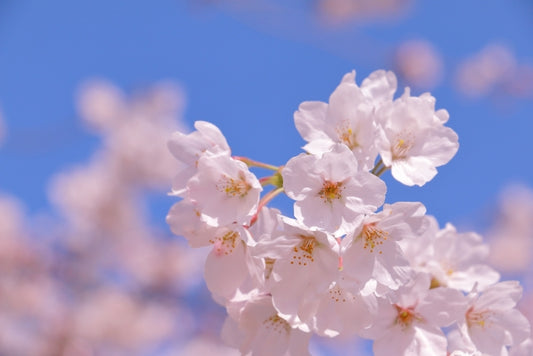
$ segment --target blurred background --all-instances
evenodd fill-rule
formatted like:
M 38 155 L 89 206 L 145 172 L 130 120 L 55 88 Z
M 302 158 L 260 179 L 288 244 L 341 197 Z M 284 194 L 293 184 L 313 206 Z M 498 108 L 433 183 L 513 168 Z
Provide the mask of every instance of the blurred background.
M 281 166 L 305 145 L 293 125 L 293 112 L 306 100 L 326 101 L 345 73 L 356 69 L 358 84 L 375 69 L 393 70 L 399 78 L 398 95 L 409 85 L 414 96 L 429 91 L 437 98 L 437 107 L 450 111 L 449 126 L 459 134 L 460 152 L 425 187 L 405 187 L 384 174 L 388 187 L 387 202 L 422 201 L 443 226 L 449 221 L 461 231 L 479 231 L 492 247 L 490 261 L 506 279 L 521 279 L 527 291 L 520 308 L 533 320 L 532 268 L 533 238 L 533 2 L 529 0 L 483 0 L 434 2 L 413 0 L 183 0 L 74 2 L 65 0 L 0 0 L 0 355 L 165 355 L 236 354 L 219 342 L 219 333 L 226 311 L 212 301 L 202 279 L 205 251 L 188 248 L 183 238 L 171 235 L 164 218 L 175 199 L 167 196 L 177 165 L 166 149 L 166 140 L 174 130 L 190 131 L 195 120 L 211 121 L 223 131 L 234 154 Z M 316 340 L 311 349 L 314 355 L 362 354 L 368 345 L 354 340 Z M 291 216 L 291 202 L 276 198 L 272 204 Z

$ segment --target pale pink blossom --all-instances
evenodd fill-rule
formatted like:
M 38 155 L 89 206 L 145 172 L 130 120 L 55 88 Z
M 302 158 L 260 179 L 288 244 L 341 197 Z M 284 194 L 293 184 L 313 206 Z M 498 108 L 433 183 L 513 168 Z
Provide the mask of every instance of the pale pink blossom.
M 189 246 L 194 248 L 199 247 L 209 246 L 213 234 L 216 230 L 216 227 L 211 226 L 206 223 L 199 208 L 196 204 L 186 199 L 183 199 L 172 206 L 167 214 L 166 221 L 170 228 L 170 229 L 175 235 L 182 236 L 187 239 Z
M 302 103 L 294 115 L 295 125 L 302 137 L 309 142 L 304 148 L 308 152 L 318 154 L 329 151 L 334 143 L 341 143 L 345 145 L 352 151 L 358 162 L 360 170 L 370 170 L 373 166 L 377 153 L 376 142 L 377 128 L 374 116 L 375 108 L 385 102 L 391 102 L 396 88 L 396 78 L 393 73 L 380 70 L 372 73 L 365 79 L 359 88 L 355 82 L 355 71 L 346 74 L 339 85 L 331 95 L 328 103 L 313 101 Z
M 104 144 L 99 156 L 120 173 L 122 181 L 130 180 L 135 184 L 157 188 L 163 187 L 177 172 L 174 161 L 165 144 L 169 132 L 184 128 L 182 121 L 182 113 L 184 105 L 184 93 L 177 85 L 169 83 L 159 83 L 143 91 L 127 97 L 116 87 L 110 83 L 102 80 L 93 80 L 83 85 L 79 98 L 79 110 L 83 119 L 92 126 L 98 129 L 102 135 Z
M 285 191 L 289 197 L 295 200 L 294 209 L 295 217 L 305 225 L 311 228 L 322 229 L 337 236 L 343 235 L 354 228 L 365 214 L 374 212 L 384 201 L 386 187 L 384 182 L 368 172 L 358 170 L 358 164 L 348 148 L 340 144 L 336 144 L 331 151 L 318 155 L 302 154 L 291 159 L 282 170 Z
M 530 324 L 523 314 L 516 309 L 516 304 L 522 295 L 522 289 L 517 281 L 504 281 L 486 288 L 483 292 L 472 292 L 469 296 L 469 302 L 468 307 L 459 325 L 462 337 L 466 340 L 467 344 L 472 343 L 480 352 L 492 355 L 506 355 L 507 351 L 506 347 L 517 345 L 526 340 L 530 335 Z
M 265 293 L 274 290 L 275 299 L 280 298 L 277 294 L 286 292 L 279 284 L 291 283 L 292 277 L 305 278 L 311 284 L 316 284 L 318 289 L 310 291 L 315 298 L 302 297 L 298 308 L 293 311 L 299 315 L 286 316 L 291 323 L 307 330 L 311 329 L 320 335 L 335 336 L 341 334 L 352 335 L 370 324 L 371 314 L 375 307 L 371 288 L 363 291 L 365 284 L 352 280 L 343 274 L 338 254 L 333 253 L 337 248 L 337 244 L 331 239 L 327 239 L 334 251 L 328 251 L 327 246 L 321 246 L 325 242 L 313 237 L 312 232 L 307 232 L 304 227 L 287 218 L 280 217 L 275 231 L 271 226 L 270 233 L 264 234 L 253 248 L 254 254 L 265 258 L 265 274 L 267 282 L 264 287 Z M 318 280 L 312 276 L 304 276 L 307 270 L 312 274 L 316 266 L 330 273 L 322 273 L 323 280 Z M 315 254 L 323 260 L 315 265 Z M 315 246 L 323 250 L 319 255 L 315 250 Z M 329 265 L 321 267 L 325 262 Z M 297 276 L 290 276 L 293 272 Z
M 512 347 L 511 346 L 510 352 L 510 356 L 529 356 L 533 355 L 533 339 L 530 337 L 523 341 L 519 344 Z
M 378 144 L 379 152 L 384 165 L 391 168 L 392 176 L 402 183 L 410 186 L 415 185 L 422 186 L 433 178 L 438 173 L 436 168 L 445 164 L 455 155 L 459 147 L 457 134 L 450 128 L 444 126 L 449 117 L 448 112 L 443 109 L 435 111 L 435 99 L 428 92 L 418 97 L 412 97 L 407 87 L 404 94 L 392 103 L 380 106 L 377 114 L 380 119 L 381 136 Z
M 533 192 L 530 187 L 515 185 L 506 188 L 501 194 L 494 223 L 490 228 L 487 235 L 490 246 L 490 261 L 493 266 L 504 272 L 526 272 L 531 264 L 533 251 Z
M 338 272 L 339 262 L 339 247 L 335 238 L 331 235 L 321 231 L 312 231 L 293 219 L 282 218 L 283 228 L 273 239 L 271 257 L 275 259 L 271 275 L 272 282 L 270 289 L 274 306 L 285 319 L 292 325 L 299 326 L 304 330 L 309 331 L 312 326 L 305 322 L 312 322 L 315 312 L 311 310 L 305 310 L 306 303 L 314 303 L 317 297 L 327 293 Z
M 256 243 L 248 230 L 241 225 L 235 224 L 216 226 L 211 226 L 202 221 L 198 212 L 192 203 L 186 200 L 182 200 L 174 205 L 170 210 L 167 219 L 172 231 L 178 235 L 182 235 L 188 240 L 190 247 L 198 247 L 211 246 L 211 249 L 205 261 L 204 277 L 209 290 L 216 296 L 224 300 L 232 297 L 248 278 L 255 279 L 255 284 L 262 282 L 261 273 L 263 265 L 261 259 L 255 258 L 251 255 L 250 250 Z
M 412 235 L 417 235 L 422 226 L 425 211 L 425 207 L 420 203 L 399 202 L 391 205 L 385 204 L 382 211 L 378 213 L 367 215 L 357 228 L 343 239 L 342 244 L 343 270 L 354 279 L 363 283 L 372 278 L 376 279 L 379 283 L 391 289 L 396 289 L 407 281 L 410 275 L 410 266 L 400 246 L 399 241 Z
M 308 346 L 311 334 L 292 327 L 286 320 L 281 317 L 273 306 L 271 296 L 253 293 L 233 300 L 228 305 L 228 316 L 222 330 L 222 337 L 228 344 L 238 348 L 242 355 L 264 356 L 273 355 L 309 355 Z
M 466 307 L 466 300 L 462 293 L 456 290 L 447 288 L 440 288 L 430 289 L 430 276 L 421 273 L 410 283 L 403 286 L 387 300 L 382 300 L 379 306 L 379 310 L 372 326 L 363 332 L 363 336 L 374 339 L 373 351 L 375 356 L 402 355 L 446 355 L 447 340 L 441 328 L 452 324 L 463 315 Z
M 205 264 L 204 277 L 208 288 L 215 296 L 220 297 L 218 300 L 225 300 L 233 297 L 239 288 L 250 278 L 256 279 L 257 283 L 259 282 L 259 272 L 261 269 L 261 261 L 258 261 L 250 255 L 249 246 L 255 244 L 250 234 L 244 227 L 235 224 L 216 228 L 211 237 L 210 242 L 212 248 L 207 257 Z
M 182 195 L 186 189 L 185 187 L 188 181 L 197 171 L 199 159 L 205 155 L 230 155 L 231 151 L 224 136 L 216 126 L 208 122 L 202 121 L 196 121 L 194 125 L 197 130 L 189 134 L 186 134 L 179 131 L 174 132 L 171 138 L 168 142 L 168 148 L 172 154 L 181 164 L 180 171 L 174 179 L 172 190 L 173 194 L 178 195 Z
M 109 81 L 101 79 L 93 79 L 82 84 L 79 91 L 77 100 L 78 110 L 83 120 L 91 126 L 101 131 L 109 130 L 116 126 L 120 120 L 125 114 L 127 110 L 127 100 L 123 92 Z
M 120 179 L 121 175 L 116 166 L 110 166 L 100 160 L 96 160 L 84 166 L 75 167 L 67 171 L 56 174 L 52 179 L 49 190 L 50 199 L 58 207 L 72 227 L 77 232 L 76 241 L 82 244 L 91 243 L 86 239 L 90 239 L 89 235 L 101 233 L 117 236 L 125 236 L 127 231 L 140 229 L 142 213 L 135 196 L 127 185 Z
M 234 223 L 248 224 L 251 218 L 256 212 L 262 187 L 255 175 L 251 173 L 245 164 L 226 155 L 211 156 L 205 155 L 198 160 L 198 171 L 187 183 L 187 198 L 196 204 L 209 224 L 215 226 L 222 226 Z
M 432 275 L 432 286 L 445 286 L 469 292 L 476 284 L 480 290 L 499 281 L 499 274 L 485 263 L 489 253 L 488 245 L 484 244 L 481 236 L 473 232 L 465 233 L 458 233 L 453 225 L 447 224 L 444 229 L 439 229 L 435 222 L 422 235 L 409 237 L 401 242 L 403 248 L 413 268 L 420 272 L 425 272 Z M 428 218 L 433 222 L 434 218 Z
M 408 6 L 411 2 L 410 0 L 319 0 L 317 12 L 329 22 L 337 24 L 357 20 L 361 21 L 365 20 L 381 18 L 388 18 L 400 15 L 407 11 Z
M 489 93 L 511 77 L 516 67 L 516 60 L 513 53 L 505 46 L 498 44 L 490 44 L 462 62 L 457 69 L 455 77 L 457 86 L 460 91 L 470 97 L 479 97 Z
M 402 43 L 396 48 L 394 55 L 394 64 L 399 76 L 403 78 L 406 82 L 417 87 L 426 88 L 431 88 L 437 85 L 442 78 L 443 72 L 443 61 L 442 56 L 430 42 L 423 40 L 410 40 Z
M 161 341 L 173 334 L 177 325 L 170 307 L 155 303 L 144 303 L 139 299 L 112 288 L 104 288 L 85 294 L 81 299 L 78 308 L 73 316 L 71 330 L 72 334 L 94 346 L 106 344 L 133 352 L 140 351 L 144 348 Z M 121 317 L 109 317 L 113 315 Z

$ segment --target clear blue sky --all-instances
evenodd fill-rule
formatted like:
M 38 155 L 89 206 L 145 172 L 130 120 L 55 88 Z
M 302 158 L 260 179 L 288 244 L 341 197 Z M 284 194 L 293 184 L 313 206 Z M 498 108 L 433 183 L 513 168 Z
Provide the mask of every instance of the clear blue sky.
M 448 71 L 443 84 L 432 92 L 437 99 L 437 107 L 450 111 L 449 125 L 459 134 L 460 150 L 450 164 L 441 168 L 438 177 L 422 188 L 406 188 L 386 177 L 389 188 L 387 203 L 403 200 L 422 201 L 443 225 L 447 220 L 460 225 L 479 225 L 487 221 L 486 212 L 506 183 L 521 182 L 533 186 L 533 114 L 533 101 L 519 100 L 502 105 L 490 97 L 474 101 L 466 100 L 451 87 L 451 71 L 460 60 L 495 41 L 509 45 L 519 61 L 533 63 L 533 2 L 524 0 L 415 1 L 410 13 L 405 18 L 334 31 L 320 31 L 304 10 L 312 1 L 294 1 L 290 12 L 277 15 L 217 7 L 214 1 L 142 0 L 76 2 L 64 0 L 1 0 L 0 5 L 0 106 L 8 126 L 8 139 L 0 148 L 0 190 L 23 200 L 31 214 L 49 210 L 46 192 L 48 181 L 53 174 L 78 162 L 86 162 L 98 144 L 98 138 L 85 133 L 74 108 L 74 96 L 80 82 L 95 76 L 106 78 L 128 91 L 165 79 L 175 80 L 185 88 L 188 99 L 185 117 L 190 125 L 196 120 L 210 120 L 223 130 L 234 153 L 279 165 L 298 153 L 304 143 L 294 127 L 292 114 L 303 100 L 326 100 L 344 74 L 354 68 L 358 73 L 358 82 L 375 69 L 391 69 L 390 50 L 401 41 L 413 38 L 429 39 L 444 55 Z M 163 218 L 170 202 L 165 199 L 153 215 Z

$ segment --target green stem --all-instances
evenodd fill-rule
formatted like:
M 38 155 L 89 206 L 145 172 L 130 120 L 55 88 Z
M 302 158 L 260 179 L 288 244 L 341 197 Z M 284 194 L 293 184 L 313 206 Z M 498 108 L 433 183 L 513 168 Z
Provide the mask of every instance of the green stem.
M 374 174 L 378 177 L 379 177 L 386 171 L 389 169 L 390 169 L 390 167 L 384 166 L 382 167 L 381 168 L 377 173 Z
M 275 171 L 278 171 L 280 167 L 279 167 L 261 162 L 252 160 L 246 157 L 237 156 L 233 156 L 233 158 L 240 161 L 244 163 L 249 167 L 254 167 L 263 168 Z
M 381 158 L 380 157 L 379 161 L 378 161 L 370 172 L 375 175 L 378 170 L 382 168 L 383 162 Z

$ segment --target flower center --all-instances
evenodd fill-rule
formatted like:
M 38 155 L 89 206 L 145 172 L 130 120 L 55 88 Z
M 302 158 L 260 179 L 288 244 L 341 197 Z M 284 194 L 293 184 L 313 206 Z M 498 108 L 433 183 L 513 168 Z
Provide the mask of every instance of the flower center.
M 228 255 L 233 252 L 236 246 L 237 241 L 240 235 L 237 231 L 227 231 L 224 235 L 215 238 L 208 241 L 214 245 L 214 251 L 217 256 Z
M 279 334 L 287 334 L 290 332 L 291 328 L 287 321 L 283 319 L 276 314 L 263 321 L 263 324 L 266 329 L 273 332 L 277 332 Z
M 397 305 L 395 303 L 394 307 L 395 307 L 397 312 L 397 316 L 395 320 L 395 324 L 399 324 L 402 328 L 406 328 L 410 326 L 414 321 L 422 321 L 422 318 L 414 312 L 414 307 L 409 307 L 405 308 Z
M 364 225 L 360 236 L 364 239 L 364 243 L 363 248 L 369 250 L 372 254 L 375 248 L 379 247 L 381 245 L 388 239 L 389 235 L 388 231 L 384 231 L 377 227 L 377 222 L 372 222 L 374 223 L 369 223 Z M 381 250 L 379 250 L 379 254 L 383 254 Z
M 323 184 L 322 188 L 318 193 L 321 199 L 322 198 L 324 202 L 330 203 L 330 204 L 335 200 L 341 199 L 342 195 L 343 186 L 343 182 L 336 182 L 336 183 L 326 180 L 325 180 Z
M 314 249 L 318 243 L 315 238 L 316 237 L 310 236 L 301 235 L 299 236 L 302 240 L 300 244 L 292 248 L 293 254 L 290 263 L 293 265 L 306 266 L 310 263 L 314 262 L 314 258 L 313 255 Z
M 237 179 L 224 175 L 220 178 L 217 184 L 217 189 L 225 194 L 230 197 L 235 197 L 237 196 L 241 198 L 245 197 L 250 189 L 251 189 L 251 185 L 246 181 L 243 171 L 240 171 Z
M 338 136 L 342 143 L 343 143 L 347 146 L 352 150 L 360 146 L 357 140 L 356 134 L 352 129 L 350 126 L 346 125 L 344 126 L 338 127 L 336 131 L 337 131 Z
M 275 261 L 275 259 L 269 258 L 265 258 L 265 270 L 264 275 L 266 280 L 268 280 L 270 277 L 271 276 Z
M 475 327 L 479 327 L 484 328 L 489 325 L 490 325 L 489 318 L 491 314 L 492 313 L 488 310 L 478 311 L 474 311 L 474 310 L 472 306 L 467 312 L 466 314 L 466 318 L 467 324 L 469 328 Z
M 401 160 L 406 159 L 410 150 L 414 146 L 414 141 L 412 137 L 408 134 L 403 133 L 397 137 L 393 146 L 392 147 L 392 160 Z

